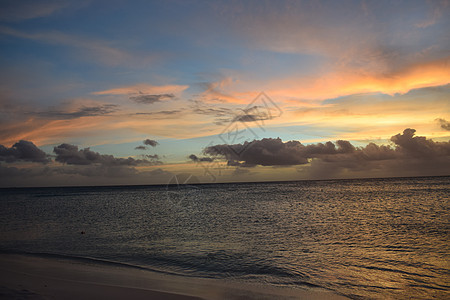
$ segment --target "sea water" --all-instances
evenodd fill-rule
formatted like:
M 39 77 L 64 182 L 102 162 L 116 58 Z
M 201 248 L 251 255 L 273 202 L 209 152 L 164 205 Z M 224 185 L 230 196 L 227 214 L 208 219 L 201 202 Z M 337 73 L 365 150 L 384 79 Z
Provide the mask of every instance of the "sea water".
M 83 187 L 0 189 L 0 252 L 29 253 L 119 263 L 184 276 L 213 278 L 291 287 L 322 287 L 354 299 L 367 298 L 434 298 L 441 299 L 450 297 L 450 235 L 450 177 L 427 177 L 419 178 L 364 179 L 267 183 L 247 183 L 165 186 Z

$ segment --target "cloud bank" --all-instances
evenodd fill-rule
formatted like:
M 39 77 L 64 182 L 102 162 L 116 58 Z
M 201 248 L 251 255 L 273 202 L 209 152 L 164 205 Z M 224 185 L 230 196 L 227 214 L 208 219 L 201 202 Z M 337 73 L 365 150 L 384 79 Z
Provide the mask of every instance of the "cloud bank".
M 283 178 L 287 180 L 368 177 L 450 175 L 450 141 L 435 141 L 422 136 L 415 136 L 416 130 L 408 127 L 401 133 L 392 136 L 386 146 L 370 143 L 364 146 L 356 146 L 346 140 L 329 141 L 323 143 L 303 144 L 298 141 L 283 141 L 279 138 L 268 138 L 230 145 L 224 144 L 206 147 L 202 156 L 192 154 L 187 158 L 206 169 L 220 168 L 226 164 L 232 170 L 226 172 L 228 177 L 223 180 L 238 180 L 247 181 L 264 173 L 269 174 L 271 179 Z M 133 157 L 123 158 L 96 152 L 86 148 L 81 149 L 76 145 L 64 143 L 53 148 L 54 155 L 47 154 L 30 141 L 21 140 L 10 147 L 0 146 L 0 186 L 29 186 L 105 184 L 165 184 L 172 173 L 155 167 L 162 164 L 159 154 L 150 154 L 140 155 L 139 159 Z M 153 147 L 159 144 L 155 140 L 145 139 L 141 147 Z M 285 172 L 290 172 L 289 177 L 282 177 Z M 171 165 L 172 170 L 181 166 Z
M 69 144 L 62 144 L 53 148 L 54 153 L 56 153 L 55 161 L 67 164 L 74 165 L 87 165 L 98 164 L 106 166 L 129 166 L 148 165 L 152 165 L 161 164 L 162 162 L 155 160 L 147 160 L 135 159 L 131 157 L 125 158 L 117 158 L 111 155 L 107 155 L 92 151 L 88 148 L 82 149 L 79 150 L 77 146 Z
M 212 162 L 214 159 L 210 157 L 199 157 L 193 154 L 190 154 L 188 158 L 192 160 L 194 162 Z
M 51 162 L 47 154 L 32 143 L 33 142 L 21 140 L 19 142 L 15 143 L 12 147 L 8 148 L 0 144 L 0 161 L 4 161 L 8 163 L 20 161 L 25 161 L 42 163 L 46 163 Z
M 268 166 L 282 167 L 291 166 L 309 166 L 308 172 L 314 172 L 315 177 L 345 170 L 369 171 L 374 170 L 389 170 L 395 173 L 393 169 L 397 168 L 419 172 L 424 168 L 428 170 L 435 170 L 437 174 L 449 173 L 450 167 L 450 142 L 437 142 L 422 136 L 415 136 L 415 129 L 407 128 L 400 134 L 392 136 L 390 141 L 393 145 L 378 145 L 374 143 L 370 143 L 364 147 L 355 147 L 349 141 L 339 140 L 334 143 L 330 142 L 305 145 L 297 141 L 290 141 L 284 142 L 280 139 L 267 138 L 241 144 L 226 145 L 226 144 L 211 146 L 204 149 L 204 154 L 212 158 L 223 158 L 227 160 L 228 166 L 245 167 Z
M 30 141 L 21 140 L 10 147 L 0 146 L 0 186 L 47 186 L 70 185 L 96 185 L 165 183 L 173 174 L 160 168 L 155 169 L 154 167 L 162 164 L 159 155 L 143 155 L 141 160 L 132 157 L 122 158 L 96 152 L 88 148 L 80 149 L 75 145 L 64 143 L 53 148 L 54 155 L 47 154 Z

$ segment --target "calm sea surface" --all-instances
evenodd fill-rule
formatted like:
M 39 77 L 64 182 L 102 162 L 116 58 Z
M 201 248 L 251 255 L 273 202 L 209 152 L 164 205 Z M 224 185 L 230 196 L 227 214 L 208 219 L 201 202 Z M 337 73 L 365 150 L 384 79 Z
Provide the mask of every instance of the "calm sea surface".
M 408 298 L 439 299 L 450 298 L 450 177 L 375 179 L 271 183 L 223 184 L 171 187 L 111 187 L 0 189 L 0 251 L 55 254 L 78 258 L 92 258 L 129 264 L 159 271 L 197 277 L 224 278 L 232 280 L 287 286 L 319 286 L 353 298 Z

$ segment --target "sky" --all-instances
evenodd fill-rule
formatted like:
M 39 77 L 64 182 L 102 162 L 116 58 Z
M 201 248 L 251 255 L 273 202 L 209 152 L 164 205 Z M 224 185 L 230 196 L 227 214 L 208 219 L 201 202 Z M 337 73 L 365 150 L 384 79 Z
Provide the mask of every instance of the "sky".
M 58 1 L 0 1 L 0 187 L 95 185 L 123 185 L 230 182 L 450 175 L 450 1 L 197 1 L 193 0 L 141 1 L 102 0 Z

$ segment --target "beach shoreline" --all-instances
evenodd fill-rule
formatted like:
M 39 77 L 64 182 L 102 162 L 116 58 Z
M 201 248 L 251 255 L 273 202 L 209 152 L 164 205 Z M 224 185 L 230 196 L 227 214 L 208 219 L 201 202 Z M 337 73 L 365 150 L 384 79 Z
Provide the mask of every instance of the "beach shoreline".
M 0 298 L 17 299 L 98 299 L 99 297 L 111 299 L 162 299 L 183 300 L 208 299 L 342 299 L 346 298 L 326 290 L 311 288 L 289 288 L 257 284 L 240 283 L 215 279 L 185 277 L 158 273 L 131 267 L 99 264 L 67 259 L 62 259 L 20 254 L 0 254 L 1 279 L 0 286 Z

